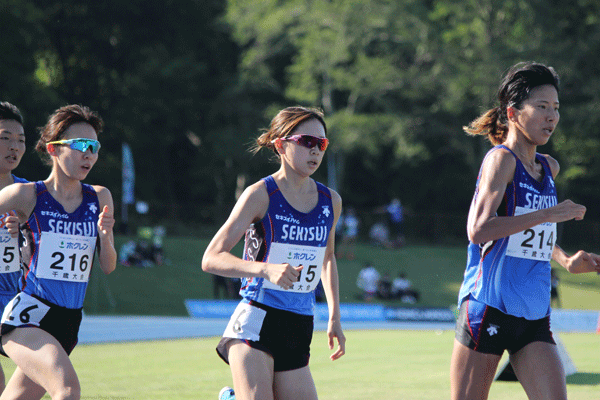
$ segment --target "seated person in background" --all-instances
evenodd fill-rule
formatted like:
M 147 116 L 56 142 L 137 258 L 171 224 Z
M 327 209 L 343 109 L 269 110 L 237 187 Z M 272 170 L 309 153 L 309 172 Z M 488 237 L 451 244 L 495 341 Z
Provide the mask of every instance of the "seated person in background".
M 392 296 L 395 298 L 399 298 L 402 302 L 412 304 L 416 303 L 420 298 L 419 292 L 413 289 L 411 281 L 406 278 L 406 274 L 404 272 L 400 272 L 397 277 L 393 280 L 392 287 Z
M 378 283 L 378 287 L 377 294 L 379 298 L 386 300 L 392 298 L 392 281 L 390 275 L 388 271 L 386 271 L 381 278 Z
M 367 262 L 359 273 L 357 280 L 357 285 L 362 291 L 362 298 L 366 301 L 372 301 L 376 295 L 380 275 L 373 265 L 369 262 Z

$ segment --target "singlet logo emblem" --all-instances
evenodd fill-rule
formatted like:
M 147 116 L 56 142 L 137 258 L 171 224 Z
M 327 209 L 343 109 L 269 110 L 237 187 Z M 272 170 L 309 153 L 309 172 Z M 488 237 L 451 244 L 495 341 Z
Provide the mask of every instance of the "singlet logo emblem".
M 491 324 L 490 324 L 488 328 L 487 329 L 488 334 L 491 336 L 492 336 L 498 333 L 499 326 Z
M 95 203 L 88 203 L 89 209 L 91 212 L 95 214 L 96 213 L 98 209 Z
M 321 207 L 323 208 L 322 213 L 326 216 L 324 217 L 329 217 L 329 216 L 331 212 L 328 205 L 324 206 Z

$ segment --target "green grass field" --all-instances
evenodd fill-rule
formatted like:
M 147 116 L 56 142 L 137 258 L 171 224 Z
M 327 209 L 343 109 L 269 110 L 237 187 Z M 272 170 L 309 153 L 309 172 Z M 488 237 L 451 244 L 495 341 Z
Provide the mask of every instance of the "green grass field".
M 201 299 L 213 299 L 212 275 L 201 271 L 201 259 L 209 240 L 187 237 L 166 237 L 165 242 L 165 254 L 169 262 L 162 265 L 145 269 L 126 267 L 118 264 L 117 270 L 108 276 L 104 276 L 97 267 L 93 270 L 86 298 L 85 311 L 90 314 L 157 315 L 187 315 L 183 301 L 188 298 Z M 371 261 L 381 273 L 388 271 L 393 278 L 400 271 L 405 271 L 423 297 L 418 306 L 447 307 L 456 303 L 457 295 L 462 279 L 466 261 L 466 247 L 407 246 L 401 249 L 387 250 L 360 243 L 355 246 L 355 256 L 354 260 L 338 259 L 340 282 L 340 297 L 342 302 L 358 302 L 359 291 L 356 286 L 356 278 L 365 261 Z M 600 309 L 600 277 L 594 274 L 573 275 L 560 268 L 562 308 L 571 309 Z M 125 241 L 125 237 L 116 237 L 117 249 Z M 234 254 L 241 254 L 241 244 L 234 250 Z M 396 301 L 387 304 L 402 305 Z
M 384 331 L 347 331 L 347 354 L 338 361 L 330 361 L 324 332 L 315 332 L 312 347 L 311 368 L 321 400 L 405 399 L 416 400 L 436 400 L 449 398 L 449 363 L 453 339 L 453 331 Z M 153 400 L 216 399 L 218 391 L 225 385 L 232 385 L 228 366 L 219 359 L 214 350 L 218 338 L 180 340 L 89 345 L 77 346 L 71 357 L 82 384 L 82 399 L 98 399 L 113 400 L 138 399 Z M 569 398 L 576 400 L 598 400 L 600 396 L 600 354 L 599 336 L 595 334 L 570 333 L 559 335 L 579 372 L 567 378 Z M 494 382 L 489 400 L 525 400 L 526 396 L 518 382 Z M 14 363 L 3 357 L 1 363 L 8 377 L 14 369 Z

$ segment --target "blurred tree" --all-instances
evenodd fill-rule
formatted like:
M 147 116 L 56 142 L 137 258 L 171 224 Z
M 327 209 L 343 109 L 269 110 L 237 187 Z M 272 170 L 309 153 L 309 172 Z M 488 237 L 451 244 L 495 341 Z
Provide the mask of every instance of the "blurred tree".
M 236 68 L 236 49 L 218 18 L 224 6 L 219 0 L 149 1 L 134 0 L 125 3 L 112 0 L 102 2 L 69 0 L 59 2 L 32 0 L 45 17 L 41 27 L 45 33 L 37 52 L 40 64 L 46 67 L 44 72 L 46 86 L 53 88 L 67 103 L 83 103 L 100 112 L 107 125 L 102 140 L 105 158 L 91 174 L 89 179 L 112 188 L 117 203 L 120 198 L 120 143 L 125 140 L 131 144 L 137 172 L 136 195 L 150 203 L 152 215 L 161 218 L 203 220 L 212 217 L 214 186 L 213 174 L 218 171 L 219 158 L 212 158 L 212 135 L 222 129 L 221 121 L 212 119 L 214 102 L 232 78 Z
M 428 92 L 418 78 L 430 68 L 431 61 L 423 50 L 430 29 L 422 22 L 427 10 L 418 1 L 398 2 L 375 0 L 366 2 L 357 0 L 329 1 L 228 1 L 226 19 L 232 26 L 234 36 L 242 49 L 240 77 L 249 85 L 285 95 L 286 103 L 296 102 L 323 107 L 326 114 L 332 143 L 326 156 L 330 185 L 344 190 L 343 180 L 354 181 L 352 174 L 337 177 L 337 173 L 345 172 L 344 159 L 348 153 L 359 150 L 368 155 L 383 155 L 385 148 L 392 148 L 394 157 L 387 158 L 389 171 L 395 171 L 404 160 L 426 160 L 430 155 L 425 147 L 415 137 L 418 133 L 416 127 L 422 124 L 424 110 L 411 105 L 427 101 Z M 281 107 L 279 102 L 270 107 L 271 112 Z M 384 184 L 384 179 L 373 178 L 378 183 Z M 371 199 L 367 202 L 372 204 L 382 199 Z M 354 200 L 360 202 L 358 195 Z

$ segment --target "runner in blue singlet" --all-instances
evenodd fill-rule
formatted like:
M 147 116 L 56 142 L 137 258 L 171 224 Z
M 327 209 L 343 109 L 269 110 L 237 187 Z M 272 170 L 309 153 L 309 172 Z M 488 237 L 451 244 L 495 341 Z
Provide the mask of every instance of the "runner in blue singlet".
M 469 214 L 467 229 L 469 240 L 467 265 L 459 295 L 459 313 L 451 365 L 451 396 L 453 400 L 487 398 L 500 357 L 507 349 L 514 370 L 528 397 L 558 400 L 566 400 L 566 379 L 550 329 L 550 263 L 552 259 L 572 273 L 600 272 L 600 255 L 580 251 L 570 256 L 556 244 L 556 223 L 572 220 L 582 220 L 587 208 L 568 200 L 558 203 L 554 182 L 559 169 L 558 161 L 549 156 L 536 153 L 537 146 L 548 143 L 559 120 L 558 105 L 559 78 L 553 68 L 531 62 L 517 64 L 505 75 L 498 92 L 499 106 L 485 113 L 464 130 L 471 135 L 486 135 L 495 146 L 483 160 Z
M 0 212 L 15 211 L 17 216 L 7 217 L 7 227 L 14 236 L 18 234 L 18 221 L 22 221 L 23 241 L 22 250 L 25 273 L 25 287 L 6 305 L 1 324 L 1 350 L 18 365 L 6 387 L 5 393 L 29 399 L 39 399 L 47 392 L 53 398 L 80 398 L 81 389 L 77 375 L 69 358 L 70 353 L 76 345 L 85 292 L 94 256 L 97 250 L 100 267 L 104 273 L 111 273 L 116 267 L 116 254 L 112 229 L 114 225 L 112 196 L 107 188 L 82 183 L 98 159 L 99 142 L 97 138 L 102 129 L 102 119 L 86 107 L 71 105 L 59 109 L 50 117 L 35 148 L 47 164 L 53 166 L 49 176 L 45 181 L 13 184 L 0 191 Z
M 28 181 L 15 176 L 11 173 L 19 164 L 25 150 L 25 135 L 23 125 L 23 118 L 18 108 L 9 102 L 0 102 L 0 189 L 15 183 L 24 183 Z M 3 311 L 6 305 L 18 292 L 21 286 L 22 275 L 20 262 L 18 238 L 13 238 L 5 227 L 6 219 L 10 214 L 6 213 L 0 217 L 0 310 Z M 5 384 L 4 373 L 0 365 L 0 394 L 4 390 Z
M 337 193 L 310 178 L 320 165 L 328 142 L 322 113 L 314 108 L 291 107 L 283 110 L 273 119 L 269 130 L 258 138 L 255 152 L 264 147 L 274 151 L 282 164 L 278 171 L 247 188 L 236 204 L 229 218 L 217 233 L 207 248 L 202 261 L 202 270 L 223 276 L 243 278 L 240 292 L 242 299 L 231 319 L 217 348 L 218 354 L 230 365 L 235 391 L 240 398 L 268 400 L 275 398 L 282 400 L 294 398 L 317 400 L 317 393 L 309 367 L 310 344 L 312 337 L 315 300 L 314 291 L 321 279 L 329 306 L 329 321 L 327 333 L 330 349 L 334 348 L 334 339 L 338 340 L 338 349 L 330 356 L 333 361 L 345 354 L 345 339 L 340 322 L 338 279 L 337 266 L 334 253 L 335 227 L 341 211 L 341 198 Z M 243 259 L 232 255 L 231 250 L 245 234 L 245 243 Z

